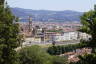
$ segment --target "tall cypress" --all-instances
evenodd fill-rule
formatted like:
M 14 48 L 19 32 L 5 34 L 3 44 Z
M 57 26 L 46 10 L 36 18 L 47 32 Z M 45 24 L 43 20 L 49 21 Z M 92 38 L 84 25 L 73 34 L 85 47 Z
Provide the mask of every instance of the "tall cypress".
M 20 44 L 20 40 L 19 36 L 20 38 L 19 31 L 18 25 L 19 27 L 19 25 L 15 23 L 14 24 L 15 18 L 15 17 L 11 12 L 9 7 L 8 6 L 8 5 L 5 6 L 4 2 L 6 1 L 4 0 L 0 0 L 0 64 L 19 64 L 18 59 L 18 55 L 16 51 L 15 50 Z

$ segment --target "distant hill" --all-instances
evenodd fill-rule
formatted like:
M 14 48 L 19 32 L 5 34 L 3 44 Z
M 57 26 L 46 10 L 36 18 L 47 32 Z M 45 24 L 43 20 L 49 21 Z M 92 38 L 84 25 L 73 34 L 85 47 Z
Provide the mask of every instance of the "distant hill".
M 33 10 L 29 9 L 15 8 L 11 8 L 12 11 L 15 16 L 22 18 L 28 18 L 29 14 L 31 17 L 32 15 L 33 21 L 48 21 L 61 22 L 71 22 L 78 21 L 79 22 L 80 21 L 80 17 L 83 13 L 84 12 L 80 12 L 69 10 L 61 11 L 57 11 L 43 10 Z

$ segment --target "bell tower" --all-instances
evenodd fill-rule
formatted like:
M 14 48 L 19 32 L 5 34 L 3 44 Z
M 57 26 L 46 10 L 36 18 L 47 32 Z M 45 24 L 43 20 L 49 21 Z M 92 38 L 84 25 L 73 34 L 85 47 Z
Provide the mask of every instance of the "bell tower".
M 33 17 L 29 16 L 29 32 L 31 32 L 32 28 L 32 18 Z

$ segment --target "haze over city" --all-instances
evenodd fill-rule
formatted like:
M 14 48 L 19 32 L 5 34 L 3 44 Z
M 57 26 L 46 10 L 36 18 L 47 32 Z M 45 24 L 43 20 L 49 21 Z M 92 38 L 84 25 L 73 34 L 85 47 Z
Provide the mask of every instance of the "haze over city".
M 79 11 L 83 12 L 88 11 L 91 9 L 93 9 L 93 7 L 96 2 L 96 0 L 8 0 L 8 5 L 11 7 L 17 7 L 27 9 L 40 10 L 53 10 L 57 11 L 70 10 Z

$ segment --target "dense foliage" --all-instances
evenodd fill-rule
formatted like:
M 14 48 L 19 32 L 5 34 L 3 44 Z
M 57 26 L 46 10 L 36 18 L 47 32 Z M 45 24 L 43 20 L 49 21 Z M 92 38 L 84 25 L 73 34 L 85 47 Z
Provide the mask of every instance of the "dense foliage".
M 92 54 L 87 54 L 83 56 L 79 56 L 80 59 L 81 60 L 75 63 L 70 63 L 73 64 L 96 64 L 96 50 L 95 52 L 96 46 L 96 6 L 95 4 L 94 10 L 84 13 L 83 17 L 82 15 L 81 18 L 81 22 L 83 26 L 81 27 L 80 31 L 84 32 L 91 35 L 91 39 L 88 41 L 81 43 L 87 45 L 84 47 L 91 47 L 92 49 Z
M 80 44 L 68 44 L 70 45 L 66 45 L 54 46 L 48 48 L 47 52 L 52 55 L 58 55 L 66 53 L 64 52 L 69 52 L 77 50 L 76 49 L 84 47 L 84 45 Z
M 83 26 L 81 27 L 80 31 L 83 32 L 87 33 L 87 34 L 91 35 L 91 40 L 90 38 L 89 42 L 86 43 L 87 47 L 89 47 L 93 48 L 93 51 L 96 46 L 96 6 L 93 8 L 95 9 L 85 13 L 84 14 L 82 17 L 81 15 L 81 22 Z
M 15 18 L 12 14 L 10 10 L 7 5 L 6 3 L 6 5 L 4 4 L 5 0 L 0 0 L 0 64 L 19 64 L 18 61 L 19 63 L 18 59 L 18 55 L 16 51 L 15 52 L 15 47 L 16 49 L 19 45 L 20 41 L 19 35 L 19 31 L 18 24 L 16 24 L 12 21 L 16 21 L 14 20 Z
M 50 64 L 50 61 L 47 59 L 51 59 L 51 57 L 43 51 L 39 48 L 41 47 L 35 46 L 30 46 L 32 47 L 27 47 L 22 49 L 21 51 L 20 49 L 20 54 L 21 58 L 20 59 L 22 63 L 23 64 Z
M 52 56 L 47 53 L 41 48 L 40 47 L 35 45 L 36 46 L 26 47 L 24 48 L 19 51 L 20 57 L 21 55 L 20 61 L 21 59 L 21 64 L 67 64 L 67 59 L 60 57 L 56 56 Z
M 72 64 L 96 64 L 96 54 L 87 54 L 83 56 L 79 56 L 80 60 L 79 61 L 74 63 L 69 63 Z
M 63 57 L 55 56 L 52 58 L 52 64 L 68 64 L 68 63 L 67 60 L 68 62 L 67 58 Z

